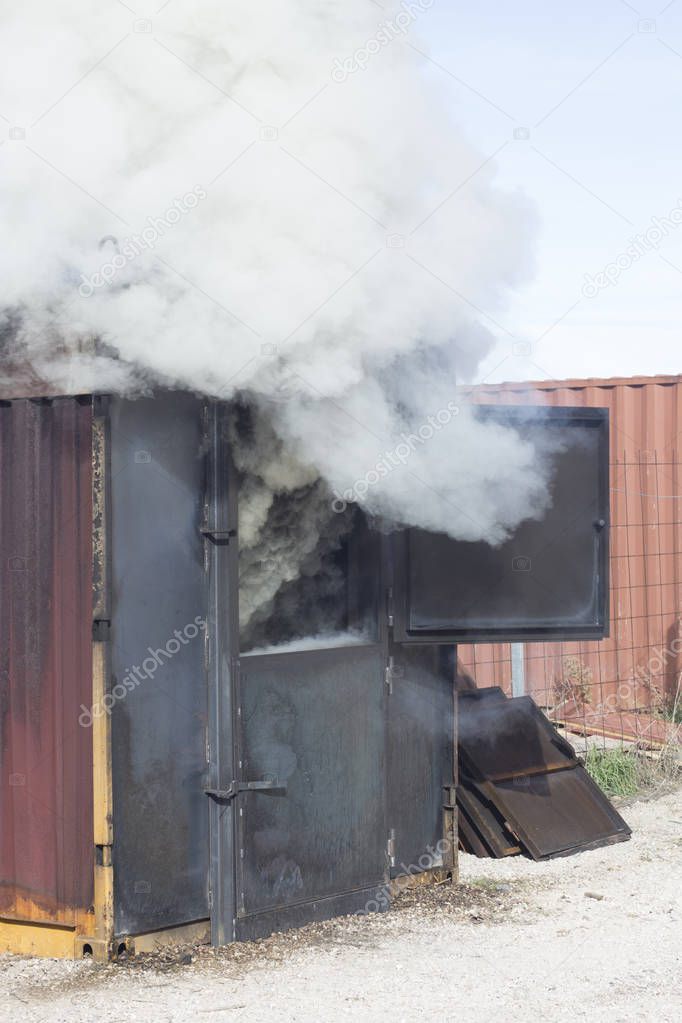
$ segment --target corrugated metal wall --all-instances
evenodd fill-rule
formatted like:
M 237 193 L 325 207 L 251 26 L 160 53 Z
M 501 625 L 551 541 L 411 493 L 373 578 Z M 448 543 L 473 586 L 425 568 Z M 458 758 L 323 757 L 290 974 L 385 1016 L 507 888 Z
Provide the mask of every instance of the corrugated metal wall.
M 90 730 L 78 724 L 82 706 L 92 702 L 92 577 L 92 408 L 88 399 L 0 401 L 0 917 L 74 923 L 78 909 L 86 911 L 93 901 L 92 739 Z
M 682 376 L 511 384 L 474 388 L 468 395 L 476 403 L 606 407 L 611 411 L 612 604 L 611 637 L 599 643 L 538 644 L 525 647 L 526 690 L 543 706 L 551 708 L 558 719 L 578 719 L 590 731 L 617 736 L 663 739 L 671 733 L 663 718 L 678 687 L 682 666 L 680 612 L 682 605 L 682 476 L 679 450 L 682 445 Z M 460 667 L 481 685 L 501 684 L 511 689 L 511 651 L 508 644 L 459 647 Z

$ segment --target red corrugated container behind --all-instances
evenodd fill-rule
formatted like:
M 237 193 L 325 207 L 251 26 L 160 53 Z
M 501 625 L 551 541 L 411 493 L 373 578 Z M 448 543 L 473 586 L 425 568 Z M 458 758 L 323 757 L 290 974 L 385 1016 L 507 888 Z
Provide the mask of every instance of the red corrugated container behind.
M 611 500 L 612 514 L 611 577 L 611 637 L 601 642 L 530 644 L 525 647 L 526 690 L 559 719 L 579 719 L 588 729 L 608 734 L 663 740 L 671 731 L 663 721 L 678 692 L 682 662 L 682 630 L 679 623 L 682 604 L 682 487 L 678 449 L 682 441 L 682 376 L 579 380 L 481 386 L 468 392 L 474 403 L 493 404 L 607 407 L 611 414 Z M 478 686 L 498 684 L 511 688 L 511 651 L 508 644 L 459 647 L 460 668 L 474 677 Z
M 53 401 L 27 400 L 0 403 L 0 917 L 74 924 L 79 911 L 87 911 L 93 902 L 93 796 L 91 731 L 79 726 L 80 705 L 92 702 L 92 410 L 89 402 L 66 398 Z

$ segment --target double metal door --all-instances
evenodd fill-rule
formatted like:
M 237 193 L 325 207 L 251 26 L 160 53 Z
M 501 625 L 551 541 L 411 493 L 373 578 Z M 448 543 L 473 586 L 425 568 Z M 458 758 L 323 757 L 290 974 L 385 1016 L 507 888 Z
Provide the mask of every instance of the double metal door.
M 239 656 L 238 605 L 237 495 L 230 478 L 223 409 L 217 405 L 208 412 L 207 433 L 210 467 L 205 526 L 210 578 L 209 642 L 211 859 L 210 896 L 215 943 L 250 937 L 311 920 L 386 905 L 389 877 L 453 860 L 454 832 L 453 794 L 456 729 L 453 695 L 454 643 L 497 639 L 534 640 L 602 637 L 608 629 L 608 418 L 601 409 L 492 410 L 482 414 L 505 420 L 530 440 L 541 434 L 555 451 L 548 510 L 540 520 L 529 520 L 501 547 L 464 543 L 412 529 L 377 538 L 374 564 L 379 586 L 375 639 L 361 643 Z

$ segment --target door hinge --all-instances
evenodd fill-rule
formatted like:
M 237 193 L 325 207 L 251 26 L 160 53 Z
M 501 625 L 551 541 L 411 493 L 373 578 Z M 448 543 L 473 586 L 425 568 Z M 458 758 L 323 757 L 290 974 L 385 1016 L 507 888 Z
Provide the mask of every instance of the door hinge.
M 395 829 L 390 829 L 386 848 L 387 856 L 390 867 L 394 867 L 396 860 L 396 834 Z
M 94 642 L 105 642 L 110 639 L 111 629 L 111 621 L 104 619 L 94 619 L 92 623 L 92 638 Z
M 393 598 L 393 589 L 391 586 L 387 591 L 387 624 L 390 629 L 394 627 Z
M 390 658 L 389 663 L 385 669 L 385 683 L 388 689 L 389 695 L 393 695 L 393 666 L 392 664 L 393 658 Z
M 403 676 L 404 670 L 400 666 L 396 665 L 394 656 L 390 656 L 385 671 L 385 682 L 389 692 L 389 696 L 393 694 L 393 688 L 394 680 Z

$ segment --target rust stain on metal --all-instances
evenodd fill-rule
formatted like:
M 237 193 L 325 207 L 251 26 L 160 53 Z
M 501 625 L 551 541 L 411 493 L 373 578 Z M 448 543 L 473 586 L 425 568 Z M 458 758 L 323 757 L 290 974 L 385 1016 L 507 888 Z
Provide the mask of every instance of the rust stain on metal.
M 92 541 L 93 545 L 93 618 L 105 620 L 109 618 L 109 606 L 108 565 L 106 540 L 107 530 L 106 446 L 107 442 L 107 425 L 105 417 L 95 416 L 92 425 L 92 443 L 93 525 Z
M 461 727 L 459 749 L 460 779 L 458 798 L 463 826 L 461 831 L 464 847 L 479 856 L 503 857 L 522 850 L 537 861 L 627 840 L 630 836 L 630 829 L 575 757 L 573 749 L 558 733 L 529 696 L 508 700 L 495 691 L 480 690 L 475 695 L 464 693 L 459 696 Z
M 92 699 L 91 626 L 92 616 L 92 411 L 89 399 L 1 401 L 0 405 L 0 917 L 73 924 L 90 909 L 93 900 L 92 739 L 90 730 L 79 725 L 80 705 L 90 706 Z

